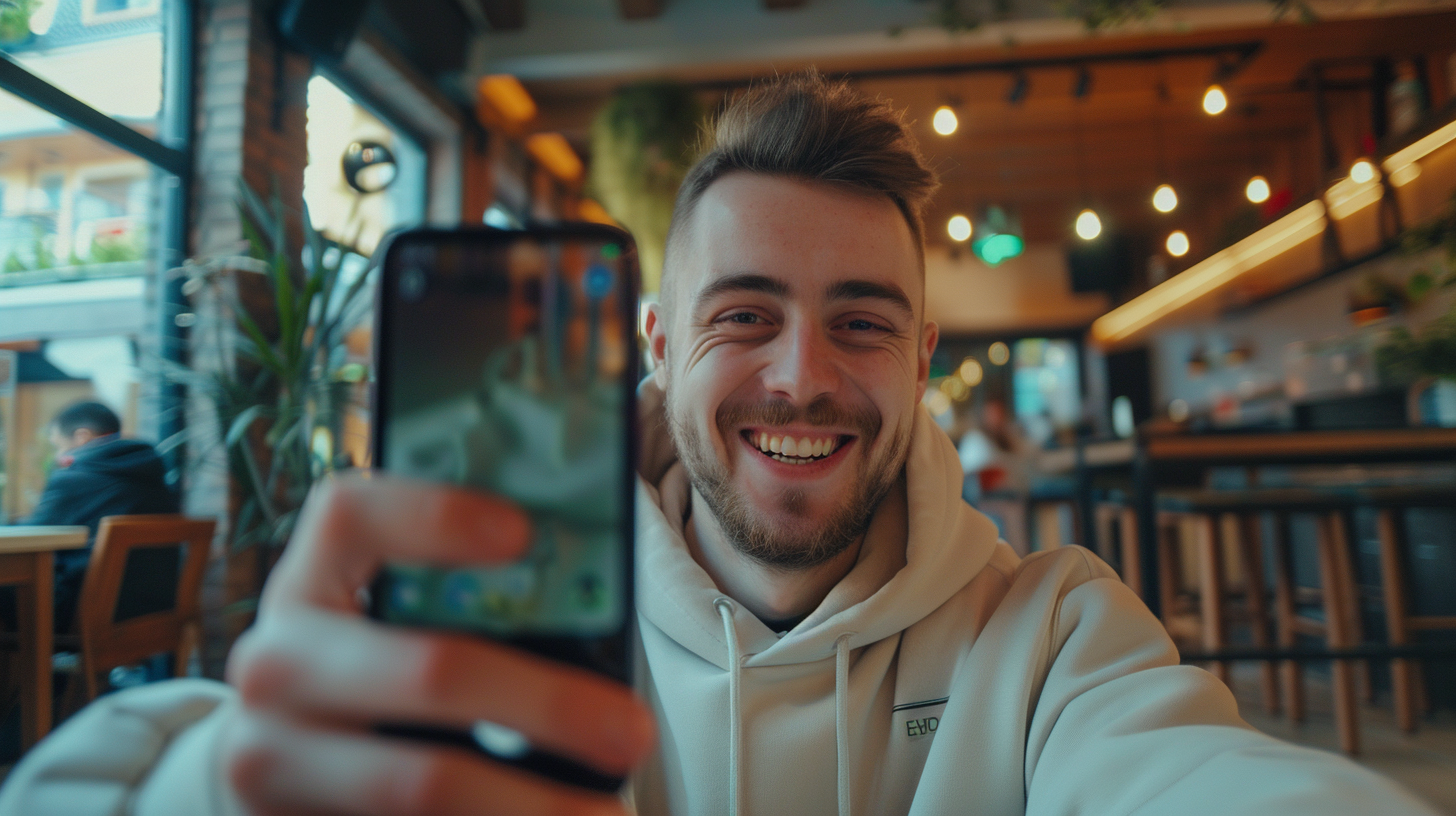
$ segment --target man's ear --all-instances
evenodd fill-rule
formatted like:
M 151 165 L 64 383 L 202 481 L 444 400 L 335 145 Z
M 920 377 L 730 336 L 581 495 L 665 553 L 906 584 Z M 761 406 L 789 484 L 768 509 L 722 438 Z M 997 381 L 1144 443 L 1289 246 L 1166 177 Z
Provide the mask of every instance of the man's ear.
M 931 356 L 938 342 L 938 325 L 932 321 L 928 321 L 922 331 L 918 359 L 916 391 L 916 401 L 918 402 L 922 399 L 927 388 Z
M 652 303 L 648 305 L 644 325 L 644 331 L 647 338 L 648 350 L 654 365 L 652 375 L 656 384 L 665 390 L 667 375 L 666 350 L 666 322 L 663 317 L 661 303 Z
M 88 443 L 98 436 L 91 428 L 81 427 L 75 430 L 71 437 L 71 442 L 77 447 Z

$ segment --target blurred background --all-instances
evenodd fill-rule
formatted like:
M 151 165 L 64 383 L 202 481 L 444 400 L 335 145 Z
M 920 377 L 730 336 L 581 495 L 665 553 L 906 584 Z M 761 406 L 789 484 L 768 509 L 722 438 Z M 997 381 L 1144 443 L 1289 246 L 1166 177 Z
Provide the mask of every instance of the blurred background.
M 0 525 L 25 521 L 57 461 L 46 432 L 57 411 L 82 397 L 108 404 L 122 419 L 123 435 L 155 443 L 188 513 L 220 521 L 202 593 L 203 639 L 190 671 L 217 677 L 311 482 L 331 469 L 368 465 L 373 253 L 387 232 L 416 224 L 518 226 L 572 219 L 625 225 L 640 242 L 646 299 L 655 297 L 672 198 L 716 110 L 757 79 L 812 67 L 899 107 L 943 184 L 927 211 L 927 312 L 942 328 L 925 405 L 962 453 L 966 499 L 988 513 L 1020 552 L 1081 543 L 1113 563 L 1193 654 L 1265 649 L 1221 665 L 1261 728 L 1365 757 L 1456 813 L 1456 694 L 1450 633 L 1456 624 L 1456 86 L 1456 3 L 1451 0 L 60 0 L 0 0 Z M 1355 706 L 1329 650 L 1367 648 Z M 1321 499 L 1282 505 L 1290 489 Z

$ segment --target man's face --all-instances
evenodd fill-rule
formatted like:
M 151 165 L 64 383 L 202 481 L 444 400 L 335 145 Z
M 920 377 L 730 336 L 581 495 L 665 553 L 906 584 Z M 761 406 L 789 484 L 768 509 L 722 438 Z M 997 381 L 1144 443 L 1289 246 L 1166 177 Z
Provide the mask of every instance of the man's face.
M 647 328 L 675 444 L 692 480 L 735 546 L 760 562 L 785 568 L 803 568 L 827 561 L 854 541 L 904 464 L 917 401 L 922 397 L 938 329 L 923 319 L 923 279 L 915 239 L 893 201 L 825 184 L 738 172 L 716 181 L 703 195 L 673 254 L 673 302 L 649 312 Z
M 98 434 L 90 428 L 79 427 L 69 435 L 64 434 L 57 425 L 51 424 L 48 433 L 49 441 L 59 455 L 68 454 L 97 438 Z

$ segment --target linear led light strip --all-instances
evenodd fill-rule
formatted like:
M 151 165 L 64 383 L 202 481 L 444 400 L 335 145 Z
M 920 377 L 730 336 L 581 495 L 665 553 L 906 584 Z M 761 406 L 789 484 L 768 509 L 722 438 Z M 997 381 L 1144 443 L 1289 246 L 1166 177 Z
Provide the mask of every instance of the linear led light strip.
M 1328 201 L 1329 215 L 1336 220 L 1343 220 L 1358 211 L 1383 199 L 1384 188 L 1377 180 L 1361 184 L 1346 178 L 1337 182 L 1327 191 L 1326 200 Z
M 1423 158 L 1448 143 L 1456 139 L 1456 119 L 1386 158 L 1383 163 L 1384 170 L 1393 176 L 1406 167 Z
M 1096 320 L 1092 326 L 1092 336 L 1098 343 L 1109 344 L 1123 340 L 1161 318 L 1228 283 L 1275 256 L 1320 234 L 1325 227 L 1325 205 L 1319 201 L 1312 201 L 1238 243 L 1212 256 Z

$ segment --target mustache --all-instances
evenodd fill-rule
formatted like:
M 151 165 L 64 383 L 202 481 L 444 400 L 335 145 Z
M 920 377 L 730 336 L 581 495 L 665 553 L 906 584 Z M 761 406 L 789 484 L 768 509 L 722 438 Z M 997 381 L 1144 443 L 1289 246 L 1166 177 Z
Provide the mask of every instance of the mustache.
M 791 424 L 804 424 L 816 426 L 850 428 L 863 439 L 870 440 L 877 436 L 882 426 L 882 421 L 878 413 L 867 408 L 843 406 L 824 395 L 805 406 L 799 406 L 787 400 L 771 398 L 756 402 L 727 404 L 720 406 L 716 419 L 725 436 L 730 428 L 742 425 L 760 425 L 779 426 Z

